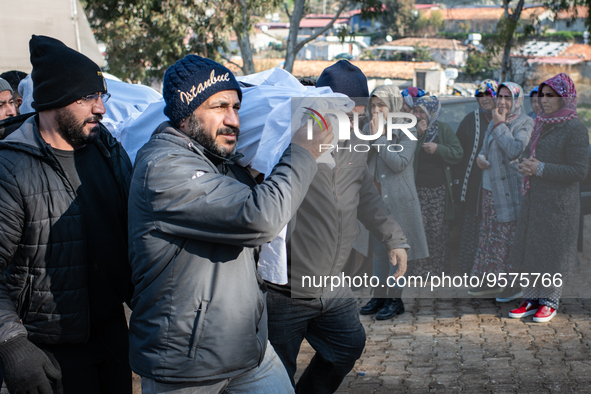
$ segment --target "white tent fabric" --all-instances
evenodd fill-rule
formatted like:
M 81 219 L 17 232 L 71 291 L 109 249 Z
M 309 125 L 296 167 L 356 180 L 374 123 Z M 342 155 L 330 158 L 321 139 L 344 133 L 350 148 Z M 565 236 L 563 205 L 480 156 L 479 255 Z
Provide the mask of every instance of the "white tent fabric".
M 45 35 L 58 39 L 71 48 L 75 49 L 89 57 L 101 67 L 106 65 L 104 58 L 100 52 L 82 6 L 78 0 L 20 0 L 16 1 L 2 1 L 0 16 L 0 73 L 11 70 L 18 70 L 30 73 L 32 68 L 30 63 L 29 42 L 32 35 Z

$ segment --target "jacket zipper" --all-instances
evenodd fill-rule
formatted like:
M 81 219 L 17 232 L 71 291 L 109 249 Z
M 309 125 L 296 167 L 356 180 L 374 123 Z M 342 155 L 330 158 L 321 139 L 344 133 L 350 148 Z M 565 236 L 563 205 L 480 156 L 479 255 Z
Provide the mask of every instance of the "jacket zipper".
M 203 328 L 205 316 L 207 310 L 208 302 L 209 301 L 203 300 L 200 304 L 196 314 L 193 331 L 193 336 L 189 353 L 189 358 L 195 358 L 196 350 L 198 346 L 203 332 Z
M 19 297 L 19 306 L 18 315 L 21 321 L 22 322 L 30 307 L 32 302 L 32 289 L 33 275 L 29 274 L 26 281 L 25 285 Z

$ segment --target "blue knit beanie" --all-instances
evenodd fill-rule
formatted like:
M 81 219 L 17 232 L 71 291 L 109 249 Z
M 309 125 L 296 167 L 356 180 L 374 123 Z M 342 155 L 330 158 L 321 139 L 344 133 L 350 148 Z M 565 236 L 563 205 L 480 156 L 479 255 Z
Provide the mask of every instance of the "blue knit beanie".
M 194 55 L 188 55 L 168 68 L 164 76 L 163 85 L 163 95 L 166 105 L 163 113 L 170 118 L 172 125 L 177 126 L 211 96 L 221 91 L 228 90 L 236 90 L 240 101 L 242 98 L 242 93 L 239 85 L 231 71 L 222 65 L 209 59 Z
M 331 66 L 324 69 L 321 75 L 316 82 L 316 87 L 321 87 L 328 86 L 336 93 L 341 93 L 351 98 L 368 98 L 369 94 L 367 78 L 360 69 L 346 60 L 340 60 Z

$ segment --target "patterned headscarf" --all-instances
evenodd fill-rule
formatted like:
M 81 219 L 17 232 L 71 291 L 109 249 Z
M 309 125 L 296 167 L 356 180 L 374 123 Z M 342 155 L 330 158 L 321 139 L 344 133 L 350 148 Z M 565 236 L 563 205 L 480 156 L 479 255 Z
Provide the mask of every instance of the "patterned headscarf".
M 437 120 L 441 113 L 442 108 L 440 103 L 437 97 L 433 96 L 427 96 L 418 99 L 412 108 L 419 107 L 427 114 L 429 119 L 426 132 L 425 142 L 432 142 L 437 135 L 438 131 Z
M 425 91 L 419 88 L 415 87 L 409 87 L 405 89 L 401 92 L 401 93 L 404 100 L 407 105 L 412 108 L 416 99 L 422 97 L 426 95 Z
M 497 97 L 498 93 L 502 87 L 506 87 L 510 91 L 512 98 L 512 106 L 508 114 L 507 114 L 505 122 L 507 123 L 511 123 L 523 112 L 522 107 L 524 100 L 524 94 L 523 90 L 521 86 L 515 83 L 509 82 L 505 82 L 500 84 L 497 90 Z
M 487 92 L 491 94 L 492 97 L 495 97 L 498 89 L 498 83 L 495 81 L 491 79 L 486 79 L 481 82 L 477 87 L 476 91 L 475 92 L 475 97 L 479 94 L 483 94 Z
M 550 114 L 545 114 L 543 109 L 538 113 L 534 121 L 534 129 L 531 136 L 530 157 L 536 157 L 536 147 L 544 125 L 549 124 L 565 122 L 573 118 L 578 118 L 577 109 L 577 95 L 576 88 L 571 78 L 566 73 L 560 73 L 539 85 L 538 94 L 542 91 L 544 85 L 548 85 L 558 93 L 563 100 L 563 106 L 557 111 Z M 525 195 L 529 187 L 529 177 L 524 177 L 524 183 L 522 191 Z M 537 98 L 540 108 L 543 108 L 541 104 L 541 97 Z

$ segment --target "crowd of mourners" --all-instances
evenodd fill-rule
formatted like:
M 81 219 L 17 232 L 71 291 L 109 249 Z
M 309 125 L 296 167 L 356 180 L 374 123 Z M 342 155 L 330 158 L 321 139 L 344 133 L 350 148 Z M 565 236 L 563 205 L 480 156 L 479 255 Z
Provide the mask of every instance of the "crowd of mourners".
M 499 303 L 523 299 L 520 306 L 507 312 L 510 319 L 532 316 L 535 322 L 548 322 L 556 315 L 564 285 L 555 281 L 510 281 L 509 274 L 542 273 L 566 279 L 576 266 L 580 213 L 579 183 L 586 179 L 589 163 L 589 134 L 577 113 L 577 91 L 571 78 L 563 72 L 542 82 L 527 95 L 517 83 L 482 80 L 475 93 L 478 109 L 467 113 L 456 130 L 441 120 L 444 107 L 438 98 L 416 87 L 377 86 L 370 94 L 365 74 L 345 59 L 325 69 L 316 81 L 300 80 L 308 95 L 325 94 L 348 99 L 349 117 L 364 134 L 378 137 L 366 153 L 350 148 L 366 140 L 352 132 L 350 139 L 335 139 L 339 134 L 330 119 L 286 131 L 288 140 L 277 139 L 278 159 L 267 174 L 241 164 L 241 126 L 250 120 L 239 114 L 253 85 L 236 78 L 225 65 L 191 54 L 169 67 L 164 76 L 159 116 L 147 119 L 150 134 L 134 154 L 105 126 L 111 92 L 100 68 L 92 60 L 51 37 L 33 36 L 30 41 L 31 75 L 11 70 L 0 78 L 0 393 L 132 393 L 132 370 L 141 376 L 141 393 L 334 393 L 363 352 L 366 336 L 358 314 L 375 315 L 377 320 L 389 320 L 404 312 L 403 286 L 377 286 L 371 300 L 360 309 L 350 286 L 301 288 L 304 275 L 333 276 L 354 265 L 360 252 L 373 260 L 373 275 L 383 284 L 407 276 L 426 278 L 450 271 L 450 225 L 461 226 L 457 271 L 473 276 L 495 276 L 494 284 L 484 281 L 467 292 L 472 296 L 495 297 Z M 295 380 L 298 353 L 305 338 L 316 353 L 299 379 Z M 388 130 L 384 120 L 392 113 L 417 117 L 413 128 Z M 323 146 L 336 145 L 328 161 L 321 158 Z M 395 144 L 402 149 L 378 149 L 388 143 Z M 132 311 L 127 320 L 123 304 Z M 393 120 L 402 125 L 408 118 Z

